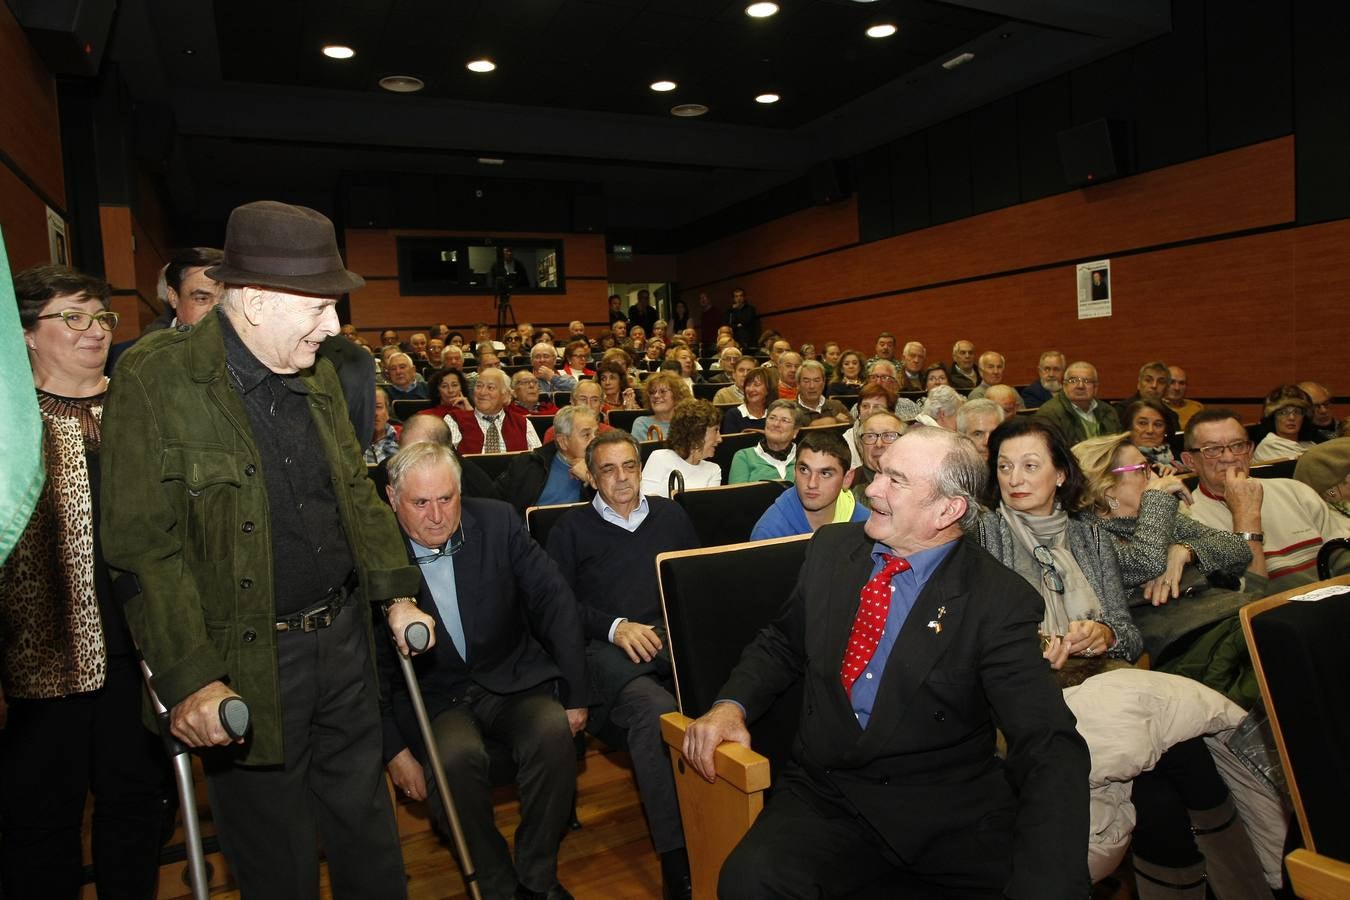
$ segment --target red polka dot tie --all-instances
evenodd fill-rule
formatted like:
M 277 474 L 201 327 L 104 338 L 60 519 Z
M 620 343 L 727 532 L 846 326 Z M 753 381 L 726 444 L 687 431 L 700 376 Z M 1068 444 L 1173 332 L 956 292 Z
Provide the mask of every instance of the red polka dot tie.
M 907 560 L 883 553 L 884 566 L 862 589 L 859 605 L 841 667 L 840 677 L 844 688 L 850 697 L 853 685 L 867 667 L 875 653 L 884 629 L 890 605 L 892 589 L 890 582 L 895 575 L 911 568 Z

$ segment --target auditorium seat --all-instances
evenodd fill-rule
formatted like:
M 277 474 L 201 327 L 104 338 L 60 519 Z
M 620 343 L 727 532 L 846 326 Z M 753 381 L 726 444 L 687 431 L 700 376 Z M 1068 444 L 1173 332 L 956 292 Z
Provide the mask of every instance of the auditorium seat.
M 431 399 L 397 399 L 392 401 L 391 417 L 398 421 L 405 421 L 412 416 L 424 410 L 429 409 L 436 405 Z
M 463 458 L 473 462 L 487 474 L 490 479 L 494 482 L 505 473 L 515 459 L 532 451 L 526 450 L 489 454 L 484 453 L 472 454 L 462 454 Z
M 703 548 L 742 543 L 749 540 L 753 528 L 765 511 L 790 485 L 782 481 L 761 481 L 681 491 L 671 496 L 689 515 Z
M 544 441 L 548 429 L 552 427 L 553 419 L 553 415 L 528 414 L 527 418 L 529 422 L 533 427 L 541 442 Z
M 613 427 L 624 431 L 631 432 L 634 421 L 641 416 L 651 415 L 653 410 L 647 409 L 632 410 L 620 409 L 613 409 L 608 414 L 608 423 Z
M 728 386 L 728 383 L 716 383 L 698 382 L 693 385 L 693 396 L 697 399 L 712 401 L 719 390 Z
M 724 482 L 730 474 L 732 459 L 739 450 L 755 446 L 763 437 L 763 431 L 750 431 L 731 434 L 723 434 L 722 438 L 713 455 L 712 460 L 721 468 Z
M 1302 898 L 1328 899 L 1350 897 L 1350 827 L 1343 813 L 1350 805 L 1350 720 L 1345 703 L 1345 688 L 1350 682 L 1350 659 L 1340 646 L 1338 637 L 1350 632 L 1350 575 L 1291 590 L 1243 607 L 1240 617 L 1305 847 L 1292 851 L 1285 860 L 1295 894 Z M 1313 590 L 1341 588 L 1340 593 L 1314 601 L 1304 600 Z
M 585 505 L 584 501 L 576 503 L 538 506 L 528 507 L 525 512 L 525 522 L 527 530 L 540 546 L 547 547 L 548 533 L 560 517 L 571 510 Z

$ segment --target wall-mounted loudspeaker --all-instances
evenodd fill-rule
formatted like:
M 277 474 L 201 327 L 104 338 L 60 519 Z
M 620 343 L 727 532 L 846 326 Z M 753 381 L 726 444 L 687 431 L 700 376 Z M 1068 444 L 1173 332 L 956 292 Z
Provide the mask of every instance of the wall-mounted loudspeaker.
M 1099 119 L 1059 132 L 1057 138 L 1066 181 L 1072 187 L 1084 187 L 1130 174 L 1128 129 L 1127 122 L 1114 119 Z
M 108 38 L 116 6 L 115 0 L 13 0 L 10 4 L 28 35 L 30 41 L 54 75 L 77 76 L 97 76 Z

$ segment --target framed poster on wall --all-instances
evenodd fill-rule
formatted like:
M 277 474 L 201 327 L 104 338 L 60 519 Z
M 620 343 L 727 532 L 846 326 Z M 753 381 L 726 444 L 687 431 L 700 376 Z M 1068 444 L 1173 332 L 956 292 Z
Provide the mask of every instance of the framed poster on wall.
M 53 265 L 69 266 L 70 249 L 67 225 L 58 213 L 47 206 L 46 210 L 47 230 L 49 240 L 50 260 Z

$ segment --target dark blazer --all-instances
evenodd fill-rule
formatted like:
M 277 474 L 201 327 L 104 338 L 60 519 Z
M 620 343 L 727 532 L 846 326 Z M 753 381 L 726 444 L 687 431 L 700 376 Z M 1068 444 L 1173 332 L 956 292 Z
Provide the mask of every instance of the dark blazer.
M 810 541 L 797 586 L 778 617 L 747 649 L 719 696 L 743 703 L 752 721 L 793 681 L 803 680 L 803 702 L 792 758 L 813 780 L 833 786 L 905 861 L 918 858 L 929 840 L 951 831 L 979 828 L 986 815 L 1013 807 L 1011 874 L 1004 891 L 1009 898 L 1082 898 L 1090 889 L 1085 850 L 1089 827 L 1089 752 L 1040 652 L 1036 633 L 1044 602 L 1021 578 L 991 557 L 972 539 L 963 537 L 930 578 L 905 623 L 886 663 L 869 727 L 861 730 L 838 676 L 861 591 L 871 573 L 873 542 L 858 523 L 822 527 Z M 1008 738 L 1007 762 L 995 757 L 995 724 Z
M 499 501 L 464 498 L 461 502 L 464 544 L 454 557 L 456 585 L 469 658 L 467 664 L 455 648 L 424 578 L 418 594 L 418 605 L 436 619 L 436 646 L 429 652 L 412 658 L 429 715 L 432 719 L 455 704 L 473 683 L 495 693 L 515 693 L 558 678 L 559 700 L 565 708 L 586 706 L 587 691 L 582 630 L 574 595 L 553 561 L 525 530 L 521 520 L 508 505 Z M 418 732 L 406 688 L 390 641 L 379 641 L 385 760 L 393 758 Z
M 557 442 L 551 441 L 529 453 L 513 459 L 507 470 L 496 479 L 495 490 L 523 516 L 527 508 L 536 504 L 547 483 L 551 467 L 558 452 Z M 590 500 L 594 495 L 594 490 L 583 483 L 579 500 Z

